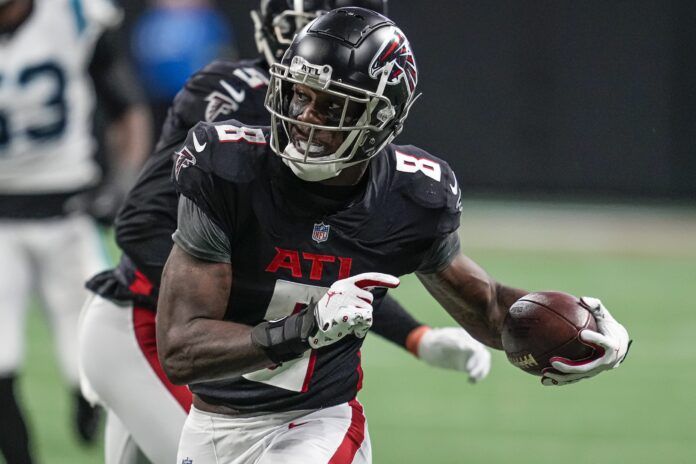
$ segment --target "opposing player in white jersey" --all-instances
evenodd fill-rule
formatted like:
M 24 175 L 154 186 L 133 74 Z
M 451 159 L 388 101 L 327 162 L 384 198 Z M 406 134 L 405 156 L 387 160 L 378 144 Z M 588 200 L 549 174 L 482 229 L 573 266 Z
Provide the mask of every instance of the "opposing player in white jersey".
M 107 265 L 94 222 L 84 213 L 69 210 L 73 200 L 99 183 L 101 174 L 94 157 L 96 147 L 92 125 L 96 94 L 103 98 L 112 121 L 110 127 L 125 142 L 113 150 L 121 156 L 121 167 L 135 170 L 149 148 L 148 115 L 124 70 L 124 63 L 115 53 L 104 33 L 120 23 L 121 11 L 107 0 L 0 0 L 0 264 L 0 411 L 0 450 L 9 464 L 31 462 L 26 428 L 14 395 L 14 382 L 23 357 L 24 325 L 31 292 L 36 291 L 51 321 L 60 368 L 75 396 L 78 434 L 84 441 L 94 438 L 95 413 L 79 394 L 77 358 L 77 323 L 80 310 L 87 294 L 83 287 L 84 279 Z

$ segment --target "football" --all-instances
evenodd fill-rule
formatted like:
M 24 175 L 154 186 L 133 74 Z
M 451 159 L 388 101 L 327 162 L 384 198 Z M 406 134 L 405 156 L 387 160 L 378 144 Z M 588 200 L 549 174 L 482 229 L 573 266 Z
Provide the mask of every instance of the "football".
M 502 343 L 508 359 L 511 363 L 524 371 L 534 375 L 542 375 L 543 368 L 552 367 L 548 359 L 557 356 L 577 361 L 585 360 L 593 356 L 595 351 L 592 347 L 582 342 L 579 337 L 582 329 L 597 330 L 595 319 L 578 297 L 563 292 L 536 292 L 522 297 L 511 306 L 503 324 L 502 335 Z

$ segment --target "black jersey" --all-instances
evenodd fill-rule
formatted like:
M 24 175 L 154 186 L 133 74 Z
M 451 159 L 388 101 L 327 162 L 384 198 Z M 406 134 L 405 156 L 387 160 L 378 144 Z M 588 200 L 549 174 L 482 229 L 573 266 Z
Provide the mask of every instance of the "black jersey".
M 339 201 L 318 193 L 315 184 L 304 182 L 297 178 L 270 149 L 268 128 L 244 126 L 236 120 L 213 124 L 200 123 L 191 131 L 184 147 L 178 152 L 173 175 L 179 192 L 195 203 L 228 239 L 233 279 L 225 320 L 251 325 L 288 315 L 312 299 L 316 301 L 335 280 L 365 272 L 381 272 L 400 276 L 424 268 L 433 247 L 459 227 L 460 192 L 454 174 L 445 162 L 415 147 L 390 145 L 371 161 L 360 188 L 350 197 Z M 358 391 L 361 378 L 359 352 L 362 340 L 349 336 L 331 346 L 307 352 L 303 358 L 237 378 L 191 385 L 191 390 L 208 402 L 226 405 L 241 411 L 278 411 L 326 407 L 350 400 Z M 376 290 L 374 306 L 378 305 L 385 292 Z
M 116 241 L 124 253 L 117 269 L 103 272 L 88 282 L 88 288 L 103 296 L 114 299 L 135 301 L 140 305 L 155 309 L 157 291 L 163 267 L 171 250 L 172 244 L 171 236 L 176 228 L 177 193 L 170 179 L 173 164 L 172 157 L 174 151 L 184 143 L 188 132 L 198 121 L 214 121 L 234 118 L 261 125 L 268 123 L 269 116 L 263 105 L 268 82 L 267 64 L 261 59 L 232 62 L 220 60 L 213 62 L 192 76 L 175 98 L 170 109 L 154 154 L 146 162 L 135 185 L 128 195 L 115 221 Z

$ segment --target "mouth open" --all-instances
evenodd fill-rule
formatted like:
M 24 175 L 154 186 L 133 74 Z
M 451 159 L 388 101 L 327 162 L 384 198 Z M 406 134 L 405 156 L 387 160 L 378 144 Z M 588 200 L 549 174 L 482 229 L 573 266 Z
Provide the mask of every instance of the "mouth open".
M 293 143 L 299 152 L 300 151 L 303 155 L 306 154 L 311 157 L 317 157 L 321 156 L 325 153 L 326 149 L 323 145 L 313 143 L 308 145 L 306 141 L 299 139 L 294 139 Z
M 292 132 L 292 143 L 295 147 L 302 155 L 306 155 L 310 157 L 320 157 L 326 154 L 327 150 L 326 146 L 322 144 L 313 142 L 312 143 L 308 143 L 307 137 L 295 128 Z

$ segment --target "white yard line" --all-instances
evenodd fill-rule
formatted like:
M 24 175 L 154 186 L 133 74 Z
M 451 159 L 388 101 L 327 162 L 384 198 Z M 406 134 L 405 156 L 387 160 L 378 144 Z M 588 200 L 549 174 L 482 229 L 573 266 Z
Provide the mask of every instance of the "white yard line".
M 519 203 L 477 200 L 464 204 L 461 229 L 462 245 L 464 249 L 497 249 L 555 251 L 573 251 L 626 254 L 696 257 L 696 208 L 645 207 L 631 206 L 608 206 L 592 204 L 556 204 L 523 202 Z

